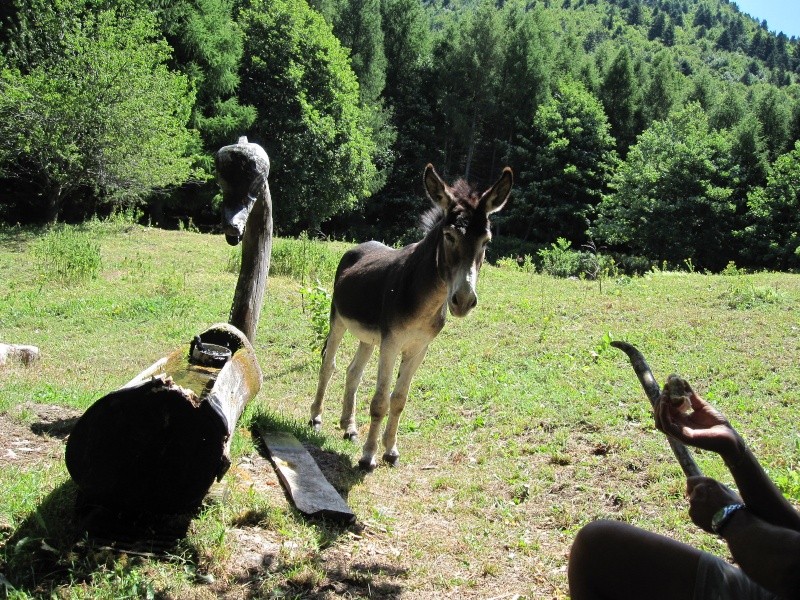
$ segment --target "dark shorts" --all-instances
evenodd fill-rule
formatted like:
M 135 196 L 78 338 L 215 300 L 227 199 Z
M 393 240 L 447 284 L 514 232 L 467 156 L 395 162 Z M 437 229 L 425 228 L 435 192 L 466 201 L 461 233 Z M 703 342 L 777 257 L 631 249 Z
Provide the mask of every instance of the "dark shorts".
M 693 600 L 782 600 L 777 596 L 769 592 L 754 582 L 738 568 L 713 555 L 704 552 L 699 562 Z

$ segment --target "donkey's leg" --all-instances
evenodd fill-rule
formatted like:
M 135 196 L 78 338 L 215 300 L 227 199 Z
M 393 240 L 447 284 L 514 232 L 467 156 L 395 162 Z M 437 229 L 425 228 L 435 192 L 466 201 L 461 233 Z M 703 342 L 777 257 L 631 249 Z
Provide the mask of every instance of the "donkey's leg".
M 383 444 L 385 451 L 382 458 L 392 466 L 396 465 L 400 456 L 397 446 L 397 432 L 400 416 L 406 403 L 411 382 L 413 377 L 423 360 L 427 350 L 427 345 L 418 350 L 403 353 L 396 384 L 390 399 L 389 416 L 383 436 Z
M 331 317 L 329 332 L 322 353 L 322 362 L 318 378 L 318 384 L 314 402 L 311 407 L 311 418 L 308 424 L 319 432 L 322 424 L 322 415 L 323 403 L 326 389 L 335 367 L 335 356 L 342 339 L 346 330 L 344 322 L 334 312 Z
M 379 357 L 376 389 L 370 405 L 370 426 L 368 436 L 363 448 L 362 458 L 358 461 L 360 467 L 369 470 L 374 469 L 377 464 L 375 458 L 377 450 L 380 431 L 382 422 L 388 411 L 390 388 L 393 375 L 395 362 L 400 350 L 399 346 L 387 336 L 381 341 Z
M 355 420 L 356 394 L 363 375 L 364 368 L 374 349 L 374 345 L 364 342 L 360 342 L 358 349 L 347 370 L 346 381 L 340 425 L 345 432 L 345 439 L 355 440 L 358 435 Z

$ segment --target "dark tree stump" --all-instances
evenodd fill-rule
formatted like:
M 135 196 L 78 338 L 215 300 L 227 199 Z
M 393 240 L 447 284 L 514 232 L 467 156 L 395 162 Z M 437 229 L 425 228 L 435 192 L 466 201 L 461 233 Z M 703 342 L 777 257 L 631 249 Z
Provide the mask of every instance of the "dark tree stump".
M 175 513 L 198 507 L 214 480 L 222 477 L 230 465 L 230 446 L 236 424 L 248 402 L 258 393 L 262 382 L 262 374 L 251 345 L 243 333 L 231 325 L 220 323 L 199 335 L 202 344 L 214 344 L 228 348 L 233 355 L 220 367 L 199 365 L 189 362 L 190 345 L 183 347 L 157 362 L 120 389 L 97 400 L 78 421 L 67 442 L 66 461 L 68 471 L 88 502 L 115 509 L 134 512 Z

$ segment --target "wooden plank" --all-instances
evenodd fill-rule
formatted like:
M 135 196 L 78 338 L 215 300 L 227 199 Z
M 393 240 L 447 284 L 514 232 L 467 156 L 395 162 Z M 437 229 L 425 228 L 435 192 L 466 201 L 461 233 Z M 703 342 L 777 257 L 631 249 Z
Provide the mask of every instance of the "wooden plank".
M 328 481 L 313 458 L 298 440 L 291 433 L 261 430 L 260 434 L 267 447 L 272 461 L 280 478 L 298 510 L 309 517 L 321 517 L 347 523 L 355 522 L 355 515 L 344 500 Z

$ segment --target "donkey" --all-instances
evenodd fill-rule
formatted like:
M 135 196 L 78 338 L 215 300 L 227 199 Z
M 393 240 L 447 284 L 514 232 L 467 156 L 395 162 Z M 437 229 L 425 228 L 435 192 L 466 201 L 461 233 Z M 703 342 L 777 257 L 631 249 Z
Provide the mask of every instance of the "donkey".
M 309 424 L 317 430 L 321 429 L 324 395 L 335 366 L 335 355 L 345 332 L 349 330 L 361 342 L 348 368 L 340 424 L 346 439 L 356 440 L 355 397 L 366 364 L 376 344 L 380 346 L 376 389 L 370 405 L 371 422 L 359 466 L 367 471 L 375 468 L 379 434 L 383 419 L 389 414 L 383 435 L 384 459 L 392 467 L 398 463 L 397 432 L 399 419 L 406 403 L 411 380 L 423 360 L 429 344 L 443 328 L 447 311 L 458 318 L 467 315 L 477 304 L 476 283 L 491 236 L 489 216 L 503 208 L 510 194 L 513 180 L 512 170 L 506 166 L 496 184 L 481 194 L 461 180 L 448 187 L 431 165 L 427 164 L 423 179 L 425 189 L 434 206 L 423 218 L 425 234 L 422 240 L 396 250 L 374 240 L 361 244 L 343 254 L 335 275 L 330 315 L 330 328 L 322 353 L 322 363 Z M 396 383 L 390 396 L 390 387 L 398 355 L 401 359 Z

